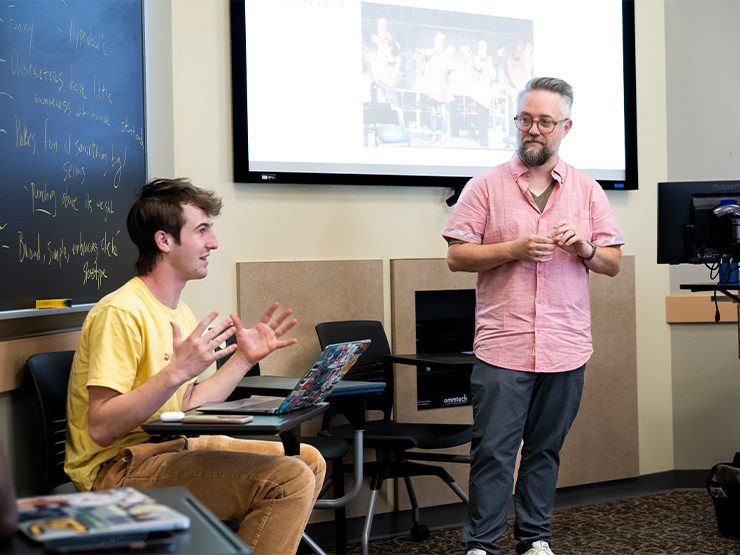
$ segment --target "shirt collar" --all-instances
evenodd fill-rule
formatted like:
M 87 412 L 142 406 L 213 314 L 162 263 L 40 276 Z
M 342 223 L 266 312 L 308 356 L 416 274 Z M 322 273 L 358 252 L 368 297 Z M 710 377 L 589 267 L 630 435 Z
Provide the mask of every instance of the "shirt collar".
M 521 160 L 517 152 L 515 152 L 510 160 L 509 165 L 514 180 L 523 188 L 526 186 L 519 182 L 519 178 L 523 175 L 528 173 L 529 169 Z M 558 157 L 558 161 L 551 174 L 558 184 L 563 185 L 567 171 L 567 166 L 560 156 Z

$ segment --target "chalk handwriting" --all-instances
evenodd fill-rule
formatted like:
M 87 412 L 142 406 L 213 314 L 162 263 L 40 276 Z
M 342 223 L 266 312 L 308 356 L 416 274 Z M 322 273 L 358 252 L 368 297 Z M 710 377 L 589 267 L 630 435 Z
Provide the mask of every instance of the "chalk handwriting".
M 32 213 L 41 212 L 56 218 L 56 193 L 52 188 L 51 192 L 47 190 L 47 185 L 45 182 L 43 189 L 39 189 L 34 182 L 31 182 Z M 53 212 L 44 207 L 44 205 L 53 205 Z
M 101 122 L 110 128 L 110 115 L 106 115 L 95 112 L 95 108 L 94 105 L 91 105 L 91 116 L 93 120 Z
M 96 203 L 96 205 L 104 214 L 104 221 L 108 222 L 107 221 L 109 215 L 115 213 L 113 209 L 113 199 L 104 199 L 106 200 L 101 200 Z
M 52 247 L 52 243 L 50 240 L 47 244 L 48 260 L 48 265 L 54 263 L 58 264 L 61 269 L 62 266 L 63 261 L 68 264 L 70 260 L 70 256 L 65 245 L 64 246 L 64 241 L 62 238 L 60 247 Z
M 35 92 L 35 104 L 39 104 L 43 106 L 47 106 L 50 108 L 55 108 L 59 110 L 64 114 L 71 116 L 72 113 L 71 108 L 71 103 L 68 101 L 60 98 L 50 97 L 44 97 Z
M 119 234 L 121 230 L 117 230 L 109 239 L 107 230 L 101 240 L 100 245 L 101 251 L 109 257 L 118 256 L 118 248 L 115 243 L 115 239 Z
M 116 168 L 116 170 L 113 181 L 114 188 L 118 188 L 120 184 L 122 173 L 123 168 L 125 167 L 127 155 L 127 147 L 125 147 L 122 161 L 120 153 L 115 154 L 113 144 L 111 147 L 111 167 Z
M 27 131 L 28 130 L 24 121 L 21 127 L 21 120 L 16 116 L 14 116 L 16 121 L 16 147 L 24 148 L 26 147 L 32 149 L 32 153 L 35 154 L 36 148 L 36 144 L 35 133 Z
M 13 16 L 12 11 L 8 11 L 8 26 L 11 33 L 28 33 L 29 39 L 29 56 L 31 51 L 33 36 L 34 26 L 33 22 L 30 23 L 17 21 Z M 15 7 L 11 5 L 10 7 Z
M 79 210 L 76 205 L 77 197 L 69 195 L 67 187 L 63 193 L 62 200 L 63 207 L 66 209 L 71 207 L 75 212 Z
M 71 78 L 73 69 L 70 65 L 70 74 L 69 89 L 70 91 L 79 94 L 83 98 L 87 100 L 84 89 L 85 87 L 84 83 L 79 82 Z
M 95 37 L 91 28 L 89 28 L 87 32 L 76 28 L 74 19 L 70 20 L 69 44 L 74 44 L 76 52 L 77 51 L 90 48 L 99 51 L 105 56 L 108 56 L 105 52 L 105 43 L 103 39 L 103 33 L 98 33 Z
M 137 128 L 132 125 L 130 126 L 128 122 L 128 117 L 126 116 L 125 120 L 121 122 L 121 132 L 129 135 L 137 142 L 143 147 L 144 145 L 144 132 L 142 127 Z
M 24 238 L 23 233 L 19 231 L 18 233 L 19 241 L 19 261 L 23 262 L 27 260 L 32 261 L 42 262 L 41 255 L 40 238 L 40 234 L 37 234 L 35 239 L 36 241 L 35 251 L 33 246 L 25 241 Z
M 84 184 L 85 180 L 85 167 L 73 165 L 71 162 L 68 161 L 64 163 L 63 168 L 65 175 L 63 181 L 67 181 L 69 179 L 79 178 L 81 176 L 80 184 Z
M 52 83 L 58 85 L 57 92 L 61 91 L 64 85 L 63 72 L 48 68 L 47 63 L 44 63 L 43 69 L 35 64 L 31 63 L 20 63 L 19 52 L 14 48 L 11 54 L 11 75 L 26 76 L 37 79 L 42 82 Z
M 93 282 L 97 284 L 98 289 L 100 289 L 102 279 L 107 279 L 106 270 L 103 268 L 98 268 L 96 261 L 90 266 L 88 262 L 85 262 L 83 269 L 84 278 L 83 279 L 83 286 L 89 282 Z
M 95 241 L 89 241 L 83 240 L 82 233 L 80 231 L 79 237 L 79 241 L 72 244 L 72 256 L 79 256 L 84 257 L 90 254 L 94 254 L 95 256 L 94 260 L 97 261 L 98 255 L 98 243 Z
M 58 153 L 58 141 L 54 139 L 49 138 L 48 129 L 48 118 L 46 118 L 44 126 L 44 150 L 52 150 Z
M 110 103 L 112 103 L 111 94 L 106 85 L 101 81 L 94 76 L 93 79 L 93 92 L 96 99 L 106 100 Z

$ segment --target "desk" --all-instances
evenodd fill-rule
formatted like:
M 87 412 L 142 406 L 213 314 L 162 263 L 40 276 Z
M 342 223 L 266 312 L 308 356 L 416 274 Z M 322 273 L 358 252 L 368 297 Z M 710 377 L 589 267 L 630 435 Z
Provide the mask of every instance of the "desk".
M 329 408 L 329 404 L 323 403 L 316 406 L 298 410 L 279 415 L 254 415 L 253 421 L 245 424 L 237 424 L 170 422 L 163 422 L 159 419 L 148 422 L 142 425 L 142 429 L 147 433 L 154 435 L 253 435 L 279 435 L 285 448 L 285 455 L 294 456 L 300 454 L 300 424 L 321 414 Z M 186 412 L 187 413 L 197 412 L 197 407 Z
M 357 496 L 361 485 L 363 474 L 363 458 L 362 454 L 363 434 L 365 423 L 365 395 L 385 391 L 385 383 L 348 380 L 340 380 L 325 399 L 347 418 L 353 430 L 354 440 L 354 483 L 349 492 L 339 499 L 325 500 L 321 499 L 316 502 L 316 508 L 335 509 L 345 506 Z M 299 378 L 261 375 L 257 376 L 244 377 L 239 383 L 237 388 L 242 390 L 245 394 L 258 395 L 284 396 L 291 392 L 297 383 Z
M 251 550 L 224 524 L 184 487 L 146 489 L 142 491 L 159 502 L 170 507 L 190 517 L 191 522 L 190 529 L 174 531 L 176 542 L 175 549 L 168 553 L 183 554 L 232 554 L 236 553 L 251 554 Z M 18 533 L 8 544 L 0 544 L 0 554 L 40 554 L 45 552 L 41 544 L 34 544 Z
M 464 353 L 436 353 L 432 354 L 410 354 L 390 355 L 386 357 L 389 362 L 408 365 L 419 367 L 430 367 L 448 370 L 472 370 L 472 367 L 475 362 L 475 355 Z
M 385 383 L 348 380 L 340 380 L 325 399 L 348 419 L 353 431 L 353 483 L 348 492 L 337 499 L 320 499 L 316 501 L 315 508 L 324 509 L 340 509 L 350 503 L 358 494 L 362 484 L 364 470 L 363 463 L 363 436 L 365 424 L 365 395 L 385 391 Z M 242 378 L 237 387 L 245 394 L 258 395 L 284 396 L 290 393 L 298 382 L 298 378 L 262 375 Z M 340 551 L 346 552 L 346 536 L 337 536 L 337 544 Z

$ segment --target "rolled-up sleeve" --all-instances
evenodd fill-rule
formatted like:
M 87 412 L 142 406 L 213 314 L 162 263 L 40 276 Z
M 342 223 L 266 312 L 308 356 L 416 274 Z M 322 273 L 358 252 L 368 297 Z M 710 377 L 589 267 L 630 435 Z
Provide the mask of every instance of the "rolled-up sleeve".
M 482 244 L 489 215 L 488 204 L 488 196 L 483 178 L 479 177 L 470 180 L 463 190 L 452 214 L 442 235 L 447 240 L 452 239 L 472 243 Z

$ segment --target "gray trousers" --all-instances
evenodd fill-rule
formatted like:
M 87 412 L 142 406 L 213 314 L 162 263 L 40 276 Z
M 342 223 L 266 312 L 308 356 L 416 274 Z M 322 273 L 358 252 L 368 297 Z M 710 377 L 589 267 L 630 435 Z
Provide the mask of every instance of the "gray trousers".
M 551 518 L 560 460 L 560 449 L 577 414 L 583 389 L 585 365 L 572 371 L 546 374 L 509 370 L 493 366 L 476 359 L 471 379 L 471 387 L 474 419 L 469 489 L 470 509 L 463 531 L 462 542 L 468 548 L 479 548 L 492 555 L 500 555 L 502 551 L 494 544 L 505 532 L 508 506 L 512 492 L 517 452 L 523 438 L 522 453 L 515 494 L 515 537 L 519 542 L 517 552 L 525 552 L 533 541 L 551 541 Z

